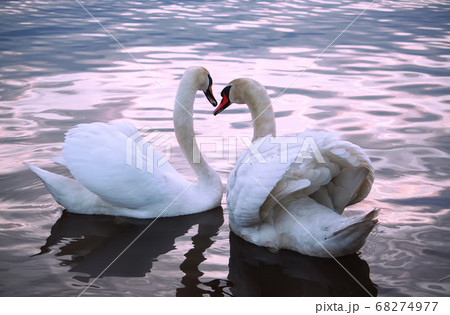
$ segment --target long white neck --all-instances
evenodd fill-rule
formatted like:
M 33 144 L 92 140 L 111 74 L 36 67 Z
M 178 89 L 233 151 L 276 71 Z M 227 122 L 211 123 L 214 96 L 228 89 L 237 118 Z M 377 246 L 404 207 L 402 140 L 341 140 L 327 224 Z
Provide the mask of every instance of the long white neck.
M 193 168 L 199 179 L 199 185 L 216 183 L 220 179 L 217 173 L 209 166 L 204 157 L 200 152 L 198 145 L 196 141 L 193 126 L 193 106 L 197 89 L 194 75 L 190 73 L 186 73 L 182 78 L 179 84 L 174 109 L 173 118 L 176 137 L 182 151 L 192 168 Z
M 271 134 L 272 136 L 276 136 L 276 127 L 273 109 L 270 99 L 265 90 L 252 97 L 247 101 L 248 106 L 250 110 L 253 123 L 253 141 L 261 137 Z

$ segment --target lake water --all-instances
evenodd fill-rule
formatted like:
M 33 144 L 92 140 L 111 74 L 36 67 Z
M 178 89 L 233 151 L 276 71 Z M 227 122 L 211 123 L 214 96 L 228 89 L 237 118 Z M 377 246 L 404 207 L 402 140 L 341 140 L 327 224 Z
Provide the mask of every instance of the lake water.
M 333 296 L 373 295 L 384 296 L 450 296 L 450 158 L 449 114 L 450 108 L 450 3 L 441 1 L 346 1 L 145 1 L 83 1 L 86 11 L 75 1 L 1 1 L 0 6 L 0 201 L 0 296 L 257 296 L 264 295 Z M 77 215 L 65 212 L 53 199 L 36 176 L 23 166 L 23 160 L 65 175 L 68 171 L 49 160 L 60 153 L 65 131 L 80 123 L 101 122 L 125 119 L 140 127 L 148 127 L 168 133 L 174 148 L 169 161 L 188 178 L 193 178 L 193 173 L 179 151 L 173 132 L 172 109 L 177 84 L 185 68 L 195 65 L 205 66 L 213 76 L 216 98 L 227 83 L 237 77 L 251 77 L 265 84 L 274 103 L 278 135 L 292 134 L 308 128 L 332 131 L 364 148 L 374 163 L 376 178 L 369 198 L 347 210 L 351 215 L 380 207 L 379 223 L 358 255 L 338 259 L 364 288 L 348 275 L 334 260 L 313 258 L 287 251 L 274 253 L 245 242 L 230 233 L 225 198 L 221 208 L 193 216 L 158 219 L 122 256 L 113 261 L 152 221 L 114 217 Z M 216 117 L 200 92 L 195 103 L 195 127 L 198 137 L 214 136 L 226 139 L 252 135 L 250 114 L 244 105 L 234 105 Z M 224 143 L 224 156 L 213 155 L 205 145 L 206 155 L 225 183 L 235 161 L 227 158 L 231 148 Z M 368 9 L 341 36 L 336 38 L 364 9 Z M 238 153 L 246 146 L 237 140 Z M 88 14 L 87 10 L 103 25 L 105 30 Z

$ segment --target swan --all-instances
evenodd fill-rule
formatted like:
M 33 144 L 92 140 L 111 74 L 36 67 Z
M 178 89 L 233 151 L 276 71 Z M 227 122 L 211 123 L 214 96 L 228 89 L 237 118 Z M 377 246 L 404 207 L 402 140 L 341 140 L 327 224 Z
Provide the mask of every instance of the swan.
M 377 222 L 378 208 L 367 214 L 353 217 L 345 217 L 341 215 L 345 207 L 363 200 L 369 194 L 374 177 L 372 165 L 369 158 L 360 147 L 349 142 L 340 140 L 333 134 L 322 131 L 306 131 L 294 137 L 276 137 L 275 119 L 270 99 L 265 88 L 257 81 L 246 78 L 239 78 L 230 82 L 221 92 L 222 100 L 214 111 L 214 115 L 219 114 L 232 103 L 247 104 L 251 112 L 254 133 L 253 142 L 239 157 L 235 167 L 229 175 L 226 191 L 226 199 L 229 211 L 230 229 L 240 237 L 256 245 L 267 247 L 271 250 L 288 249 L 310 256 L 325 257 L 339 257 L 357 252 L 364 244 L 367 237 Z M 305 150 L 304 143 L 308 144 Z
M 211 104 L 216 107 L 217 103 L 212 92 L 212 80 L 207 70 L 202 67 L 191 67 L 186 70 L 180 81 L 174 106 L 173 119 L 176 137 L 184 155 L 198 177 L 198 183 L 188 182 L 169 162 L 160 164 L 164 157 L 140 136 L 135 140 L 148 149 L 134 150 L 136 161 L 139 157 L 143 164 L 154 168 L 140 169 L 128 161 L 130 137 L 138 137 L 139 132 L 131 123 L 123 122 L 79 124 L 67 132 L 61 158 L 55 160 L 67 167 L 74 179 L 52 173 L 28 163 L 24 164 L 39 177 L 57 202 L 70 212 L 84 214 L 99 214 L 140 218 L 171 217 L 196 213 L 212 209 L 220 206 L 223 190 L 220 177 L 208 164 L 200 152 L 194 135 L 193 122 L 193 105 L 197 90 L 203 91 Z M 199 152 L 199 160 L 194 160 L 194 151 Z

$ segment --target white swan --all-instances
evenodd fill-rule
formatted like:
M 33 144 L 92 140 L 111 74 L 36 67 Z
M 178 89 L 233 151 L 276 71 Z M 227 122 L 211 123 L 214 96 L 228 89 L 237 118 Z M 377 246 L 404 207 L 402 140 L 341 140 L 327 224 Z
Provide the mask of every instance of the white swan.
M 214 107 L 217 103 L 212 93 L 212 80 L 207 70 L 202 67 L 191 67 L 186 70 L 180 82 L 176 96 L 173 118 L 176 136 L 183 153 L 198 177 L 198 183 L 194 184 L 183 178 L 168 162 L 161 165 L 162 155 L 150 145 L 144 150 L 135 150 L 135 155 L 143 161 L 143 165 L 153 164 L 153 171 L 139 169 L 127 160 L 127 145 L 130 151 L 130 136 L 138 134 L 138 130 L 130 123 L 101 123 L 81 124 L 68 131 L 62 152 L 64 157 L 58 161 L 67 167 L 75 180 L 43 170 L 35 166 L 25 163 L 43 182 L 56 201 L 71 212 L 85 214 L 101 214 L 142 218 L 166 217 L 184 215 L 210 210 L 220 205 L 223 189 L 219 175 L 209 166 L 201 154 L 199 162 L 194 161 L 194 151 L 199 149 L 195 140 L 193 126 L 193 105 L 197 89 L 203 91 Z M 154 158 L 149 161 L 151 154 Z
M 340 215 L 346 206 L 357 203 L 365 198 L 370 191 L 373 180 L 373 170 L 370 160 L 360 147 L 349 142 L 340 140 L 330 133 L 307 131 L 291 138 L 275 137 L 275 121 L 271 102 L 265 88 L 259 83 L 251 79 L 235 79 L 223 89 L 221 102 L 214 112 L 215 116 L 233 103 L 247 104 L 252 114 L 254 133 L 254 142 L 239 158 L 235 168 L 230 174 L 227 186 L 227 201 L 232 231 L 249 242 L 274 249 L 290 249 L 307 255 L 320 257 L 341 256 L 357 252 L 363 245 L 366 238 L 377 222 L 376 217 L 378 210 L 374 210 L 364 216 L 346 217 Z M 306 148 L 314 149 L 316 144 L 319 151 L 310 150 L 304 154 Z

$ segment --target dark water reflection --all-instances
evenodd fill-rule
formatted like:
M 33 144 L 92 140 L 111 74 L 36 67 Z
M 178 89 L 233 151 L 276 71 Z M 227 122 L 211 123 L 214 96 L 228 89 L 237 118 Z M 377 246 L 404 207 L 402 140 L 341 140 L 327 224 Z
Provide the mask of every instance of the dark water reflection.
M 339 258 L 337 262 L 332 259 L 315 258 L 288 251 L 272 253 L 265 249 L 249 243 L 230 233 L 229 276 L 225 279 L 215 279 L 204 281 L 200 278 L 205 274 L 198 268 L 206 260 L 204 252 L 211 247 L 223 223 L 223 209 L 219 208 L 204 213 L 175 218 L 163 218 L 156 220 L 142 220 L 118 217 L 76 215 L 65 211 L 52 227 L 50 233 L 39 253 L 32 255 L 32 259 L 36 259 L 43 255 L 49 255 L 58 261 L 61 267 L 74 274 L 72 278 L 80 282 L 78 295 L 123 295 L 109 289 L 102 284 L 110 278 L 147 279 L 159 257 L 176 249 L 178 238 L 186 234 L 196 225 L 196 230 L 191 237 L 192 245 L 178 250 L 185 251 L 184 256 L 179 268 L 183 275 L 175 282 L 164 283 L 158 282 L 158 286 L 177 286 L 173 295 L 180 296 L 359 296 L 377 295 L 377 288 L 370 280 L 368 264 L 356 254 Z M 147 285 L 149 293 L 155 290 L 153 281 L 137 282 L 137 290 L 143 292 Z M 168 269 L 163 271 L 170 274 L 173 270 Z
M 104 216 L 89 216 L 73 214 L 64 211 L 61 216 L 51 228 L 51 232 L 40 252 L 32 257 L 48 254 L 54 255 L 62 267 L 68 268 L 68 272 L 77 274 L 72 278 L 90 286 L 86 295 L 109 295 L 108 291 L 94 282 L 98 279 L 113 277 L 138 278 L 145 278 L 147 274 L 152 272 L 153 263 L 162 255 L 176 249 L 176 239 L 184 235 L 196 225 L 198 230 L 192 238 L 192 247 L 187 247 L 184 260 L 180 265 L 180 269 L 184 274 L 179 284 L 181 288 L 176 289 L 176 296 L 200 296 L 204 293 L 215 295 L 214 290 L 200 290 L 197 286 L 201 283 L 199 278 L 202 274 L 198 269 L 199 265 L 205 260 L 204 253 L 213 243 L 212 237 L 216 237 L 223 222 L 223 209 L 219 208 L 204 213 L 174 218 L 163 218 L 156 220 L 140 220 L 127 218 Z M 153 291 L 152 283 L 148 283 L 150 290 Z M 84 289 L 81 285 L 79 294 L 82 294 Z M 208 282 L 202 284 L 208 287 Z M 110 292 L 113 296 L 117 292 Z M 169 274 L 172 270 L 166 270 Z
M 377 296 L 377 289 L 370 279 L 370 270 L 368 264 L 356 254 L 339 258 L 335 260 L 305 256 L 291 251 L 281 251 L 277 253 L 270 253 L 267 249 L 256 246 L 243 240 L 231 232 L 230 237 L 230 271 L 229 278 L 233 284 L 231 291 L 235 296 Z
M 0 1 L 0 224 L 0 296 L 78 295 L 152 221 L 94 216 L 77 216 L 62 211 L 36 178 L 21 163 L 27 161 L 58 173 L 68 173 L 49 159 L 60 154 L 65 132 L 76 124 L 125 119 L 139 127 L 150 127 L 171 135 L 173 150 L 170 162 L 189 179 L 193 173 L 182 156 L 173 134 L 172 116 L 173 100 L 178 81 L 187 66 L 202 65 L 209 69 L 215 82 L 215 95 L 234 77 L 251 77 L 263 82 L 273 100 L 278 134 L 285 135 L 300 132 L 307 128 L 331 131 L 363 147 L 374 163 L 376 179 L 371 194 L 362 204 L 348 210 L 352 214 L 380 207 L 379 225 L 370 236 L 358 256 L 343 257 L 340 261 L 373 295 L 450 296 L 450 194 L 450 115 L 450 44 L 449 3 L 441 1 L 376 1 L 368 8 L 369 2 L 305 0 L 267 2 L 255 1 L 87 1 L 82 3 L 123 46 L 122 47 L 74 1 L 11 1 Z M 230 236 L 227 208 L 223 201 L 223 209 L 189 217 L 158 220 L 83 294 L 88 295 L 171 296 L 226 295 L 366 295 L 333 260 L 314 259 L 288 252 L 274 254 Z M 206 155 L 225 183 L 235 161 L 230 158 L 229 139 L 252 135 L 250 115 L 245 107 L 236 105 L 217 117 L 212 117 L 210 105 L 199 94 L 195 106 L 195 129 L 200 141 L 206 136 L 219 136 L 224 138 L 223 156 Z M 318 58 L 321 53 L 364 8 L 366 12 Z M 236 153 L 246 147 L 238 140 Z

